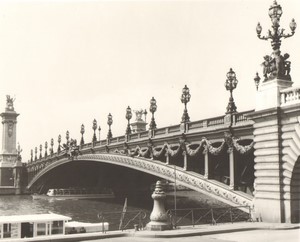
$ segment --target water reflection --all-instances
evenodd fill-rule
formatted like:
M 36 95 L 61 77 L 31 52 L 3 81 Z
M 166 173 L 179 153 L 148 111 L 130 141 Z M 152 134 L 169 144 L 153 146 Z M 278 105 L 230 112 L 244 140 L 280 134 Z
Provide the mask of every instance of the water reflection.
M 9 215 L 32 214 L 46 213 L 50 212 L 59 214 L 69 216 L 74 220 L 86 222 L 98 222 L 97 214 L 103 211 L 122 211 L 122 205 L 118 201 L 112 200 L 101 201 L 99 200 L 51 200 L 43 199 L 35 200 L 30 196 L 0 196 L 0 215 Z M 129 205 L 128 209 L 138 209 L 130 206 Z

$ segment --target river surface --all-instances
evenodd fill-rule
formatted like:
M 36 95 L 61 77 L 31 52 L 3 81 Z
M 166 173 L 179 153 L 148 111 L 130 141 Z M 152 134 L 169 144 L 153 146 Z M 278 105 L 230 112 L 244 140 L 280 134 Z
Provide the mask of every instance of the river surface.
M 59 214 L 69 216 L 76 221 L 91 222 L 95 222 L 99 221 L 98 217 L 97 215 L 101 212 L 113 212 L 122 211 L 123 205 L 119 201 L 113 200 L 64 200 L 32 199 L 32 197 L 28 195 L 16 196 L 0 196 L 0 215 L 11 215 L 34 214 L 48 213 L 50 212 Z M 127 210 L 136 210 L 141 208 L 134 207 L 129 205 Z
M 94 200 L 67 200 L 45 199 L 34 199 L 29 195 L 23 195 L 19 196 L 11 195 L 6 196 L 0 196 L 0 215 L 15 215 L 34 214 L 49 213 L 49 212 L 63 215 L 71 217 L 73 221 L 90 222 L 101 222 L 102 220 L 99 219 L 98 214 L 102 214 L 105 219 L 103 220 L 109 222 L 110 226 L 113 230 L 118 228 L 120 222 L 121 212 L 123 208 L 124 199 Z M 149 218 L 153 205 L 153 201 L 150 195 L 149 196 L 129 197 L 127 202 L 128 206 L 125 220 L 129 220 L 135 216 L 137 212 L 142 210 L 146 216 L 143 221 L 144 225 L 149 222 Z M 206 207 L 216 206 L 215 202 L 209 198 L 196 192 L 178 192 L 178 195 L 176 199 L 177 203 L 177 208 Z M 174 208 L 174 196 L 171 195 L 166 198 L 165 205 L 166 209 Z

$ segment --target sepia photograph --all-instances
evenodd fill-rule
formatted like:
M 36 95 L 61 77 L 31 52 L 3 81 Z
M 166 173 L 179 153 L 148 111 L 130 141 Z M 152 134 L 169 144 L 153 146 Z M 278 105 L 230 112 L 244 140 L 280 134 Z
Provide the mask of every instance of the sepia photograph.
M 300 2 L 296 0 L 42 0 L 0 0 L 0 117 L 2 125 L 0 131 L 0 241 L 91 241 L 174 242 L 178 241 L 229 242 L 300 242 L 300 43 Z

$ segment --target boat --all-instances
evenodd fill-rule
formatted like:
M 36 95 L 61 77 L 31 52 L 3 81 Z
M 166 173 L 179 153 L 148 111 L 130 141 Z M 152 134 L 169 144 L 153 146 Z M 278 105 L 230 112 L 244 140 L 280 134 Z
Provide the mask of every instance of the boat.
M 49 189 L 47 193 L 48 194 L 34 194 L 32 195 L 33 199 L 54 199 L 63 200 L 70 199 L 74 200 L 79 199 L 106 199 L 115 198 L 114 192 L 110 189 L 106 188 L 102 189 L 96 188 L 61 188 L 59 189 Z
M 82 234 L 81 236 L 82 238 L 90 236 L 93 233 L 99 232 L 103 233 L 109 229 L 109 225 L 107 222 L 99 223 L 85 223 L 73 221 L 70 217 L 52 213 L 47 214 L 20 215 L 0 216 L 0 240 L 7 241 L 42 241 L 63 240 L 63 238 L 68 238 L 72 237 L 72 234 Z

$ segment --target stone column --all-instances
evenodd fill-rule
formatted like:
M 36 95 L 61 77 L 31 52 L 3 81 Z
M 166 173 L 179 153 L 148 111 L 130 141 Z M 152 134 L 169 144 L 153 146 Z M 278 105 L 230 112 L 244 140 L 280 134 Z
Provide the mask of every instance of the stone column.
M 165 210 L 165 206 L 164 203 L 166 196 L 165 191 L 164 193 L 162 182 L 157 180 L 155 189 L 152 195 L 152 197 L 154 201 L 153 209 L 150 215 L 150 219 L 151 221 L 146 225 L 146 229 L 149 230 L 154 231 L 171 230 L 172 226 L 168 220 L 168 216 Z
M 5 112 L 1 113 L 3 127 L 2 132 L 2 149 L 0 153 L 0 186 L 9 186 L 14 187 L 14 180 L 13 167 L 16 161 L 18 156 L 16 146 L 16 134 L 17 134 L 16 130 L 17 118 L 19 114 L 15 112 L 13 105 L 13 99 L 7 96 L 7 102 Z M 1 188 L 0 193 L 1 195 Z
M 254 143 L 255 167 L 254 198 L 254 207 L 257 218 L 258 218 L 264 222 L 283 222 L 282 206 L 283 198 L 281 193 L 282 187 L 282 170 L 281 165 L 282 159 L 280 143 L 281 136 L 280 131 L 279 111 L 277 107 L 273 109 L 270 109 L 256 112 L 250 116 L 254 122 Z
M 292 86 L 293 82 L 288 80 L 274 79 L 275 80 L 271 80 L 264 82 L 262 82 L 257 92 L 256 97 L 256 104 L 255 111 L 264 110 L 270 108 L 278 107 L 280 106 L 281 100 L 280 91 L 284 89 Z
M 283 156 L 283 133 L 282 122 L 285 116 L 282 112 L 281 104 L 280 91 L 293 85 L 292 82 L 287 80 L 273 79 L 262 83 L 257 91 L 255 112 L 254 112 L 248 116 L 254 121 L 253 129 L 254 137 L 255 172 L 254 193 L 254 213 L 257 219 L 261 220 L 264 222 L 289 222 L 289 210 L 286 201 L 284 189 L 287 179 L 284 179 Z
M 166 155 L 165 153 L 166 159 L 166 165 L 169 165 L 170 159 L 168 152 L 166 150 Z
M 230 183 L 229 188 L 232 190 L 234 190 L 235 186 L 234 175 L 234 154 L 233 149 L 232 147 L 229 151 L 229 160 L 230 176 Z
M 185 171 L 188 170 L 187 157 L 187 152 L 185 151 L 183 151 L 182 156 L 183 154 L 184 162 L 184 167 L 183 168 Z
M 207 179 L 209 178 L 209 169 L 208 154 L 208 149 L 209 148 L 205 147 L 203 152 L 204 156 L 204 178 Z

